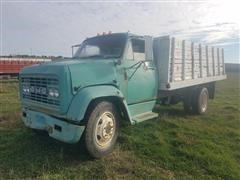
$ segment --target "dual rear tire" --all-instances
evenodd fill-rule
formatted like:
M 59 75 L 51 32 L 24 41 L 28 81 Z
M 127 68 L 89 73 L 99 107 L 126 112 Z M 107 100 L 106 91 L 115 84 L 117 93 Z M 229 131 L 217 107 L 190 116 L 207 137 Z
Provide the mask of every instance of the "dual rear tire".
M 186 95 L 185 96 L 184 101 L 183 99 L 184 110 L 189 113 L 190 112 L 192 112 L 198 114 L 204 114 L 206 113 L 208 108 L 209 94 L 208 89 L 205 87 L 201 87 L 195 90 L 191 93 L 191 92 Z

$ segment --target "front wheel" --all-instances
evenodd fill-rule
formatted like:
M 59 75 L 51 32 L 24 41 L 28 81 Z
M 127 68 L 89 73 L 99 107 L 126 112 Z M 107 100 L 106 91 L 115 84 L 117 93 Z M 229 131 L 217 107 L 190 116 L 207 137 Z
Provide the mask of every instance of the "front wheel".
M 115 107 L 111 102 L 103 101 L 93 105 L 89 115 L 85 133 L 85 142 L 86 148 L 88 152 L 92 157 L 97 158 L 103 157 L 112 151 L 116 142 L 118 134 L 119 122 L 119 115 Z

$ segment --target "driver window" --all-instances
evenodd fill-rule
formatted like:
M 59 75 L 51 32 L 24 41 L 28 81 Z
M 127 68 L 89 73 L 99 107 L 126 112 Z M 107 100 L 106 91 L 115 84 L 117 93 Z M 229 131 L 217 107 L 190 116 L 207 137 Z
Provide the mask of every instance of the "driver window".
M 145 44 L 144 40 L 138 39 L 132 39 L 130 44 L 129 44 L 127 56 L 127 59 L 139 61 L 144 61 L 145 59 Z

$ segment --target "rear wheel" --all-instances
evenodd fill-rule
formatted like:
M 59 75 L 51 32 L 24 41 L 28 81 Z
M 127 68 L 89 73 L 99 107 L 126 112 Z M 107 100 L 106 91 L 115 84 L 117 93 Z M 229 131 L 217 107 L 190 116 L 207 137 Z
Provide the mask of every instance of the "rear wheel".
M 92 109 L 89 115 L 89 117 L 86 128 L 85 135 L 85 142 L 86 148 L 90 155 L 95 158 L 99 158 L 104 156 L 111 152 L 113 149 L 117 139 L 118 134 L 119 122 L 119 115 L 114 105 L 110 102 L 102 101 L 102 102 L 95 104 Z
M 203 114 L 207 112 L 209 98 L 209 94 L 207 88 L 203 87 L 203 88 L 198 89 L 196 92 L 195 96 L 193 100 L 193 108 L 194 112 L 196 112 L 198 114 Z

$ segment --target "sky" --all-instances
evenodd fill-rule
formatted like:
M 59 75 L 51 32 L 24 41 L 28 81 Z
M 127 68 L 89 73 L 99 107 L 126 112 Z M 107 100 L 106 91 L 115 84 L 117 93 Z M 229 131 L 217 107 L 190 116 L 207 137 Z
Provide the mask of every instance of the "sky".
M 1 55 L 16 54 L 51 55 L 71 56 L 71 46 L 82 42 L 85 38 L 97 35 L 97 33 L 108 32 L 125 32 L 129 31 L 134 34 L 155 36 L 170 35 L 184 39 L 191 40 L 195 42 L 218 47 L 223 47 L 225 51 L 225 62 L 236 63 L 240 63 L 239 53 L 240 49 L 240 13 L 238 0 L 229 0 L 195 1 L 191 0 L 173 1 L 93 1 L 90 2 L 73 0 L 66 1 L 58 1 L 54 0 L 46 1 L 0 0 L 0 16 L 1 34 L 0 38 L 1 44 Z

